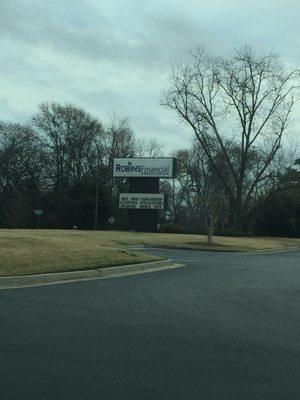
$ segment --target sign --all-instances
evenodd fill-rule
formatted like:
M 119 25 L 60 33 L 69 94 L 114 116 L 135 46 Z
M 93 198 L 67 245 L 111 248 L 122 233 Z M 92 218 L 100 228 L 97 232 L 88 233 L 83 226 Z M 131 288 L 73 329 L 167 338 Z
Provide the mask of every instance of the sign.
M 45 210 L 37 209 L 35 210 L 34 211 L 35 215 L 42 215 L 44 211 Z
M 126 209 L 147 209 L 160 210 L 164 209 L 164 194 L 160 194 L 136 193 L 124 193 L 120 194 L 119 201 L 119 208 Z
M 115 219 L 112 215 L 108 220 L 108 222 L 112 225 L 115 221 Z
M 144 177 L 167 178 L 174 178 L 176 171 L 176 159 L 171 157 L 163 158 L 144 158 L 115 158 L 113 168 L 113 177 Z

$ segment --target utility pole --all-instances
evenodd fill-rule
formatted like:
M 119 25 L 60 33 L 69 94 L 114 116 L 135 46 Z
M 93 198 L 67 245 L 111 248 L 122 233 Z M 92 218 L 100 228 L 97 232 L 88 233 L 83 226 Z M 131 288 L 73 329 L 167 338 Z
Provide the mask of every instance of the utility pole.
M 97 230 L 98 222 L 98 212 L 99 194 L 99 178 L 98 176 L 96 186 L 95 201 L 95 205 L 94 222 L 94 230 Z

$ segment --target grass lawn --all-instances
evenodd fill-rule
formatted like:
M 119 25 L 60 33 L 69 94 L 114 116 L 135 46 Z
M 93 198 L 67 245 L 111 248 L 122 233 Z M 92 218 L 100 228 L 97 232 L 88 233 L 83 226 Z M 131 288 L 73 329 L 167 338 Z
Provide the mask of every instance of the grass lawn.
M 98 231 L 52 230 L 0 230 L 0 276 L 77 270 L 143 262 L 159 259 L 149 255 L 138 253 L 126 248 L 129 245 L 144 244 L 160 246 L 223 250 L 232 250 L 247 251 L 269 249 L 274 249 L 293 246 L 300 246 L 300 239 L 282 238 L 270 238 L 266 237 L 258 238 L 215 237 L 215 243 L 211 246 L 206 245 L 206 236 L 196 235 L 166 234 L 111 231 Z

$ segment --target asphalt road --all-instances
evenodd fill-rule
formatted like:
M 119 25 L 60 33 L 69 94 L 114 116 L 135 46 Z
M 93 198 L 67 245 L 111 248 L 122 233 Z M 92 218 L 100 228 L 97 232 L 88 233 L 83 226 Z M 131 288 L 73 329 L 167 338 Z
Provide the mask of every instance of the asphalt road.
M 188 265 L 183 268 L 125 277 L 29 288 L 0 291 L 0 400 L 104 399 L 133 400 L 187 400 L 203 399 L 238 400 L 252 399 L 263 400 L 294 400 L 300 397 L 300 252 L 255 255 L 186 251 L 150 250 L 157 254 L 164 254 Z

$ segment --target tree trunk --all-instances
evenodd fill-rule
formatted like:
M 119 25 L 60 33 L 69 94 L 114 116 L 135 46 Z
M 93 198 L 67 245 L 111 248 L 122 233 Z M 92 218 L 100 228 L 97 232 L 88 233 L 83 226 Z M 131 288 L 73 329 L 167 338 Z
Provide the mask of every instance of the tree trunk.
M 214 229 L 211 227 L 208 228 L 207 238 L 207 242 L 209 245 L 212 244 L 213 240 L 213 237 Z
M 241 199 L 237 198 L 235 199 L 231 199 L 230 202 L 229 206 L 230 210 L 230 223 L 231 227 L 236 229 L 237 230 L 241 230 L 242 228 L 242 204 Z

